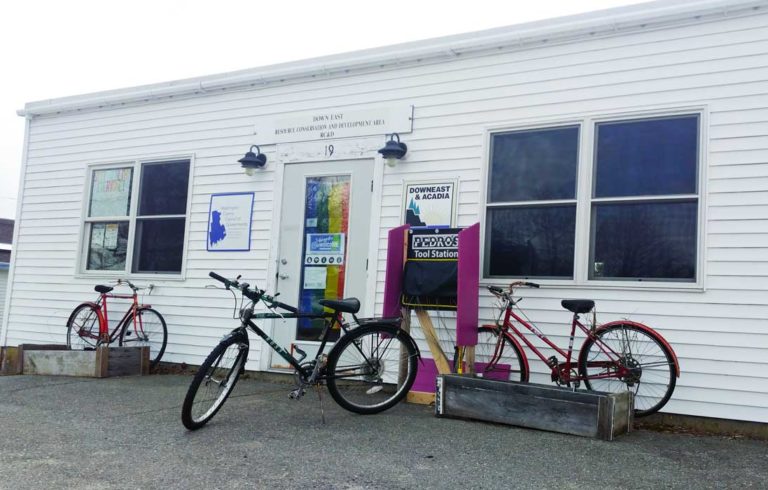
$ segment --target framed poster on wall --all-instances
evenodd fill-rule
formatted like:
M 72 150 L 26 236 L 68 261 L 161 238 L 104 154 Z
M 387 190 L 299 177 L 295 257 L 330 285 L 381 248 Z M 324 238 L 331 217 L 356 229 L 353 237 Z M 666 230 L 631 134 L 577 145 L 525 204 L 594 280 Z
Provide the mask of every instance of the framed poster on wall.
M 247 193 L 230 193 L 212 194 L 210 203 L 209 212 L 207 238 L 207 250 L 215 252 L 224 251 L 250 251 L 251 226 L 254 196 L 253 192 Z
M 456 216 L 456 195 L 458 184 L 457 180 L 436 181 L 405 182 L 404 187 L 403 223 L 415 227 L 435 226 L 448 227 L 455 226 Z

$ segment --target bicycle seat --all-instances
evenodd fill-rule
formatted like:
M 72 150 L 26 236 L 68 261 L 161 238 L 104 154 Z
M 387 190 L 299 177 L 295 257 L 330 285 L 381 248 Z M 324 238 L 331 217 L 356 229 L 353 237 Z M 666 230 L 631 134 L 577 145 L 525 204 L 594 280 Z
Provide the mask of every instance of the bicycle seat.
M 114 289 L 114 288 L 109 286 L 103 285 L 96 285 L 94 288 L 95 291 L 103 294 L 108 293 Z
M 586 313 L 592 310 L 595 304 L 593 300 L 562 300 L 561 305 L 566 309 L 574 313 Z
M 320 300 L 318 303 L 321 305 L 340 312 L 352 313 L 353 314 L 358 312 L 360 308 L 360 301 L 356 298 L 345 298 L 341 300 Z

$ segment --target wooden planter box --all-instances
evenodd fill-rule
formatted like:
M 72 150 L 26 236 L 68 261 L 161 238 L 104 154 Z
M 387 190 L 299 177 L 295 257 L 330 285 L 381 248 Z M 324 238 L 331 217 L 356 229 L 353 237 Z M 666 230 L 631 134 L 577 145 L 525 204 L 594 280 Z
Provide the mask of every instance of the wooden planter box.
M 9 375 L 18 375 L 22 373 L 21 357 L 21 351 L 19 347 L 12 346 L 14 347 L 0 347 L 0 376 Z
M 555 386 L 492 380 L 460 375 L 442 375 L 437 378 L 435 410 L 436 416 L 473 419 L 608 440 L 612 440 L 615 436 L 629 432 L 632 426 L 634 403 L 631 393 L 625 392 L 617 394 L 585 391 L 575 391 Z
M 93 350 L 70 350 L 64 345 L 44 345 L 24 344 L 19 347 L 23 375 L 52 375 L 94 377 L 98 378 L 115 376 L 138 375 L 145 375 L 149 373 L 149 347 L 113 347 L 103 346 Z

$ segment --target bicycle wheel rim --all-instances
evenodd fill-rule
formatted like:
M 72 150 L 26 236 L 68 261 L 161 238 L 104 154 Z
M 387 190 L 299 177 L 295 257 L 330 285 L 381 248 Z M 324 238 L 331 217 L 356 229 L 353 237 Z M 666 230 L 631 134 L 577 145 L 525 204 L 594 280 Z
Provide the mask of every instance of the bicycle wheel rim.
M 68 322 L 67 341 L 68 347 L 73 350 L 78 350 L 93 349 L 98 345 L 99 337 L 99 320 L 97 310 L 88 305 L 83 305 L 75 310 Z
M 195 424 L 202 424 L 212 418 L 230 394 L 236 383 L 247 356 L 248 344 L 241 341 L 232 341 L 210 362 L 206 361 L 201 368 L 204 372 L 199 381 L 190 405 L 190 419 Z
M 165 323 L 161 316 L 156 311 L 147 308 L 138 310 L 135 323 L 130 317 L 120 336 L 120 345 L 127 347 L 139 347 L 148 346 L 150 350 L 149 358 L 152 368 L 158 363 L 164 352 L 167 339 L 167 332 Z
M 387 409 L 402 399 L 410 388 L 415 377 L 416 361 L 416 354 L 411 345 L 390 330 L 372 330 L 354 333 L 341 347 L 329 368 L 329 388 L 339 404 L 348 409 L 360 413 L 374 413 Z M 401 353 L 405 353 L 404 365 L 406 371 L 400 374 Z M 398 387 L 398 378 L 408 381 Z
M 667 349 L 657 338 L 647 331 L 627 325 L 620 326 L 609 328 L 598 334 L 601 343 L 605 345 L 603 349 L 598 342 L 594 341 L 587 347 L 588 351 L 584 360 L 583 370 L 585 375 L 590 378 L 615 372 L 615 367 L 595 366 L 590 365 L 615 359 L 614 355 L 605 353 L 612 351 L 620 355 L 624 363 L 640 370 L 637 375 L 638 379 L 622 379 L 615 377 L 600 379 L 586 379 L 585 384 L 592 390 L 616 393 L 630 390 L 634 395 L 635 414 L 639 416 L 647 415 L 658 411 L 670 398 L 675 385 L 675 369 L 673 360 Z
M 524 363 L 521 358 L 522 354 L 512 342 L 503 334 L 499 328 L 483 327 L 478 330 L 478 341 L 475 347 L 475 371 L 478 376 L 488 379 L 523 382 L 527 380 L 527 374 L 525 370 Z

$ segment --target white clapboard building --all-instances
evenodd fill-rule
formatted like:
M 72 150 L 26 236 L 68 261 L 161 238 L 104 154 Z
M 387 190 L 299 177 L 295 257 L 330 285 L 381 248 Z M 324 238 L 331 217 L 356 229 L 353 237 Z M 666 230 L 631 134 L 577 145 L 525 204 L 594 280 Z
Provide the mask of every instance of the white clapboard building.
M 165 361 L 200 364 L 221 336 L 234 327 L 232 296 L 210 287 L 209 271 L 243 279 L 269 291 L 279 291 L 283 302 L 305 306 L 321 297 L 358 296 L 367 315 L 381 314 L 388 231 L 408 220 L 428 224 L 481 225 L 481 288 L 461 293 L 479 295 L 481 323 L 494 319 L 494 301 L 482 286 L 524 277 L 543 285 L 521 304 L 543 332 L 560 344 L 566 344 L 570 314 L 559 306 L 562 298 L 596 299 L 599 321 L 627 317 L 656 327 L 676 349 L 683 375 L 665 412 L 768 423 L 768 6 L 765 0 L 699 0 L 658 2 L 224 74 L 29 103 L 19 113 L 26 118 L 22 176 L 9 280 L 13 290 L 6 300 L 0 345 L 65 341 L 66 318 L 77 303 L 96 298 L 92 286 L 121 278 L 157 286 L 144 301 L 163 313 L 170 327 Z M 265 326 L 282 343 L 312 339 L 312 328 L 277 322 Z M 254 338 L 248 369 L 279 370 L 281 360 Z M 389 167 L 377 152 L 394 132 L 407 147 L 406 156 Z M 248 151 L 267 156 L 266 166 L 245 172 L 238 161 Z M 546 366 L 532 358 L 533 380 L 548 382 Z M 450 351 L 450 313 L 436 324 Z M 413 189 L 439 195 L 431 202 L 405 197 Z M 309 271 L 304 262 L 329 264 Z M 428 356 L 422 333 L 413 334 Z

